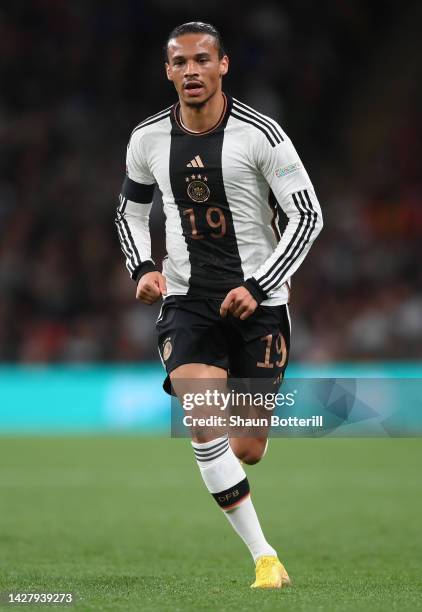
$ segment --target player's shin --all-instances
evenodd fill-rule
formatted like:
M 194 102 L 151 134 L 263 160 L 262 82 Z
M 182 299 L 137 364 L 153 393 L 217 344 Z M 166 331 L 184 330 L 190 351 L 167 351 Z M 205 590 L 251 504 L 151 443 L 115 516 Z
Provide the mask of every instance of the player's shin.
M 276 551 L 269 545 L 264 536 L 250 496 L 249 484 L 244 470 L 232 450 L 227 437 L 221 437 L 205 443 L 192 442 L 192 444 L 200 471 L 206 486 L 226 515 L 232 526 L 248 547 L 255 561 L 261 556 L 276 555 Z

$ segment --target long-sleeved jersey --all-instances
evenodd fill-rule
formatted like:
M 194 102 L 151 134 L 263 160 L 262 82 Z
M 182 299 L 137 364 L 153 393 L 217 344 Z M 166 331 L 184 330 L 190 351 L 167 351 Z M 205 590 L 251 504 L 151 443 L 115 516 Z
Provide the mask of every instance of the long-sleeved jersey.
M 131 277 L 136 281 L 145 273 L 157 269 L 151 258 L 149 218 L 155 184 L 160 188 L 166 219 L 166 254 L 162 270 L 167 282 L 168 295 L 194 295 L 206 297 L 224 298 L 228 291 L 241 285 L 245 285 L 260 304 L 279 305 L 289 302 L 290 279 L 301 263 L 322 227 L 321 210 L 313 186 L 291 141 L 275 121 L 237 100 L 224 95 L 224 109 L 219 121 L 212 129 L 202 133 L 191 132 L 182 125 L 179 102 L 143 121 L 132 131 L 127 150 L 127 172 L 122 187 L 116 220 L 121 245 Z

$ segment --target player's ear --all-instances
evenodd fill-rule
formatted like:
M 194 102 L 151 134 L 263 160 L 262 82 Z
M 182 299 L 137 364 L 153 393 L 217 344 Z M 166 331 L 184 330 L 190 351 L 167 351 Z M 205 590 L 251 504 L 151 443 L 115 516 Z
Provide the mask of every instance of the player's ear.
M 171 68 L 170 66 L 166 61 L 165 65 L 165 69 L 166 75 L 168 80 L 171 81 L 173 80 L 171 76 Z
M 229 66 L 229 59 L 227 55 L 225 55 L 220 61 L 220 76 L 223 76 L 227 74 Z

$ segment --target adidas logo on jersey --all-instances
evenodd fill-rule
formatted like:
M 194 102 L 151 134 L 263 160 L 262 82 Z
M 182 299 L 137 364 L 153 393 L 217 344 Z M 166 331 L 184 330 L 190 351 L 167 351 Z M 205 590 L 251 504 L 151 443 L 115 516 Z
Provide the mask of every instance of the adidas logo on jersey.
M 204 168 L 204 165 L 200 156 L 198 155 L 196 155 L 194 159 L 190 160 L 191 161 L 187 163 L 187 167 L 202 168 Z

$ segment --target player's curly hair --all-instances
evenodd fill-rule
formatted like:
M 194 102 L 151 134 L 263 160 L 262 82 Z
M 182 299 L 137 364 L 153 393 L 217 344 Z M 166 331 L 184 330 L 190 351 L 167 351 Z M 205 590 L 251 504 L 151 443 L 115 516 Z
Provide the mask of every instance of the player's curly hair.
M 203 33 L 212 36 L 215 40 L 219 59 L 221 59 L 226 53 L 221 35 L 217 29 L 212 24 L 198 21 L 194 21 L 185 23 L 174 28 L 170 33 L 164 47 L 165 59 L 168 60 L 168 45 L 171 40 L 185 34 L 196 33 Z

